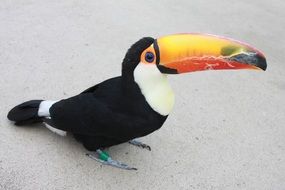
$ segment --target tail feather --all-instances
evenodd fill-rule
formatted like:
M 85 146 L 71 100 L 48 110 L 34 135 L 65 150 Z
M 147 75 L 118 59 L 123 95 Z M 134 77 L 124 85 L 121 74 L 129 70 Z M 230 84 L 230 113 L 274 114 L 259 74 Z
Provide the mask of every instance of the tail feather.
M 15 122 L 15 125 L 22 126 L 20 125 L 24 125 L 41 122 L 43 121 L 43 118 L 38 116 L 39 104 L 44 100 L 30 100 L 14 107 L 14 108 L 10 110 L 7 116 L 8 119 Z

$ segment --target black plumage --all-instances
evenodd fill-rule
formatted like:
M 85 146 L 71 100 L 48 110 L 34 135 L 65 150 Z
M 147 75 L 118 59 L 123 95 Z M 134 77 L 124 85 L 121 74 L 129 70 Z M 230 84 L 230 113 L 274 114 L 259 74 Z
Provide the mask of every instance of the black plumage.
M 144 136 L 160 128 L 165 120 L 167 118 L 155 112 L 147 103 L 139 88 L 134 81 L 129 81 L 129 87 L 127 91 L 123 88 L 124 84 L 122 77 L 116 77 L 100 83 L 90 90 L 86 91 L 81 94 L 65 100 L 62 100 L 56 103 L 50 108 L 51 120 L 51 125 L 62 130 L 72 132 L 78 140 L 80 140 L 88 150 L 95 150 L 101 147 L 106 147 L 125 142 L 134 138 Z

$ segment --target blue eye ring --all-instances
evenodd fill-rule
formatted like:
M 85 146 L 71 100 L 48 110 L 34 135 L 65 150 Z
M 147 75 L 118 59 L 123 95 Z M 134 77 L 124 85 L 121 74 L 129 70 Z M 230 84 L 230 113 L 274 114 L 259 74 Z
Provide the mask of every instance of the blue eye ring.
M 155 55 L 151 52 L 146 52 L 145 56 L 145 60 L 150 63 L 152 63 L 154 61 Z

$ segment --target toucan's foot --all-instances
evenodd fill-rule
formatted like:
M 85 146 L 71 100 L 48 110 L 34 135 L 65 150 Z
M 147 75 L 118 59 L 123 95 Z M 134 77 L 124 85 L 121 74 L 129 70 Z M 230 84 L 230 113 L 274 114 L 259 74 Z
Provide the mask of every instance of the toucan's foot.
M 103 164 L 108 165 L 119 168 L 127 170 L 137 170 L 137 168 L 131 167 L 125 164 L 118 161 L 114 160 L 105 152 L 99 149 L 97 149 L 96 152 L 88 153 L 86 155 L 91 158 Z
M 148 145 L 141 142 L 137 140 L 133 139 L 134 140 L 130 140 L 129 143 L 133 145 L 137 146 L 141 148 L 146 149 L 150 151 L 151 151 L 151 147 Z

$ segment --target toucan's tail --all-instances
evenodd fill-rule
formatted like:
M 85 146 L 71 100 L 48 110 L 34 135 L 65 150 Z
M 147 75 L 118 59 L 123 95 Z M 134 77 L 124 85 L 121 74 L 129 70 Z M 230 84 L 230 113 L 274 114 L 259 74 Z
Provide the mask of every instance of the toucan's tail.
M 38 116 L 39 104 L 44 100 L 31 100 L 18 105 L 10 110 L 7 116 L 8 119 L 12 121 L 15 121 L 15 125 L 22 126 L 20 125 L 25 125 L 35 123 L 42 122 L 43 117 Z

